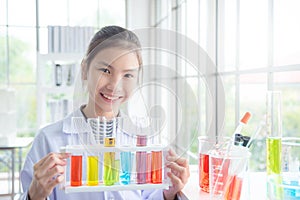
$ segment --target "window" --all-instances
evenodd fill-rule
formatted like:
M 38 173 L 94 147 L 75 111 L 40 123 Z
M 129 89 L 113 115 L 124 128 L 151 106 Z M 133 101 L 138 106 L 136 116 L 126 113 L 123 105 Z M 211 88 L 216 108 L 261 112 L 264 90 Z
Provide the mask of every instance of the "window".
M 300 3 L 296 0 L 285 1 L 281 0 L 254 0 L 250 1 L 244 0 L 218 0 L 214 1 L 208 0 L 188 0 L 184 1 L 156 1 L 157 12 L 154 26 L 173 30 L 182 33 L 199 44 L 202 49 L 206 51 L 217 67 L 217 76 L 221 77 L 225 93 L 225 111 L 218 107 L 217 116 L 225 112 L 224 120 L 220 119 L 216 120 L 216 128 L 224 121 L 224 128 L 222 133 L 215 130 L 214 134 L 223 134 L 230 137 L 240 118 L 247 111 L 252 112 L 252 117 L 244 132 L 246 136 L 254 133 L 262 120 L 263 122 L 266 111 L 266 90 L 281 90 L 282 96 L 283 136 L 297 136 L 300 126 L 296 118 L 300 112 L 299 74 L 300 68 L 300 40 L 298 36 L 300 31 L 297 21 L 300 17 L 298 10 Z M 198 105 L 199 129 L 185 129 L 189 133 L 182 134 L 182 138 L 189 134 L 188 142 L 193 146 L 188 153 L 196 156 L 197 151 L 197 143 L 193 134 L 202 135 L 207 134 L 210 118 L 209 107 L 210 99 L 202 76 L 192 71 L 186 63 L 183 68 L 181 63 L 177 62 L 177 69 L 184 69 L 177 78 L 185 78 L 197 97 Z M 251 169 L 260 171 L 266 168 L 259 163 L 264 163 L 265 157 L 261 152 L 265 152 L 265 133 L 261 131 L 255 144 L 256 148 L 252 148 Z M 188 98 L 181 104 L 187 111 L 183 117 L 196 116 L 193 109 L 189 109 L 190 103 Z M 197 163 L 195 156 L 190 156 L 190 163 Z
M 17 102 L 16 101 L 17 118 L 16 122 L 18 135 L 29 135 L 34 136 L 37 129 L 37 117 L 36 66 L 36 55 L 37 51 L 43 53 L 47 52 L 48 41 L 46 36 L 47 32 L 47 26 L 92 26 L 98 29 L 103 26 L 112 24 L 116 24 L 121 26 L 125 26 L 125 1 L 121 0 L 106 1 L 102 0 L 92 0 L 88 2 L 77 0 L 72 1 L 68 0 L 50 1 L 26 0 L 22 1 L 12 0 L 0 0 L 0 88 L 12 88 L 15 90 Z

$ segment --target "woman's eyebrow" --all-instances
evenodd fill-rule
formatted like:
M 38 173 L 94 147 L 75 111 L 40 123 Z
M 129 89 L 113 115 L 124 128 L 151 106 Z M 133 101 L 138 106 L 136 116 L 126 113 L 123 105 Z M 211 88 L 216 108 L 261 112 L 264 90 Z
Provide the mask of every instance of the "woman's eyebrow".
M 114 68 L 114 67 L 104 61 L 100 61 L 96 63 L 106 66 L 110 68 Z

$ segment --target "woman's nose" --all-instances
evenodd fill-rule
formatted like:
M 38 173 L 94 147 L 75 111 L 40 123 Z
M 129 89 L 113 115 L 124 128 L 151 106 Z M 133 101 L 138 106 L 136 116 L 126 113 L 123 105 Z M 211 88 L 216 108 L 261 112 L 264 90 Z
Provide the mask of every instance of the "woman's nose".
M 122 87 L 122 80 L 120 76 L 116 75 L 112 76 L 111 75 L 110 79 L 109 79 L 106 87 L 110 90 L 116 92 L 120 91 Z

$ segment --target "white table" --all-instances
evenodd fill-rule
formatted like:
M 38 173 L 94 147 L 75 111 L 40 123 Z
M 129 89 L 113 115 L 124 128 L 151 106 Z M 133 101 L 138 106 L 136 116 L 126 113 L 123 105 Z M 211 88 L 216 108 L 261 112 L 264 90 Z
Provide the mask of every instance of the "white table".
M 266 173 L 264 172 L 249 172 L 247 177 L 244 181 L 244 185 L 248 186 L 248 192 L 249 190 L 247 197 L 242 199 L 243 200 L 250 200 L 267 199 L 266 196 Z M 193 200 L 209 200 L 209 194 L 205 192 L 202 191 L 199 186 L 199 182 L 198 165 L 191 165 L 190 168 L 191 175 L 188 182 L 185 187 L 184 186 L 183 192 L 187 197 L 188 199 Z
M 32 143 L 33 139 L 32 137 L 26 138 L 21 138 L 17 137 L 12 140 L 10 140 L 5 144 L 0 145 L 0 151 L 10 151 L 10 159 L 0 158 L 0 162 L 2 162 L 9 166 L 11 174 L 12 174 L 11 183 L 12 190 L 11 193 L 5 194 L 0 194 L 0 198 L 2 196 L 10 196 L 12 200 L 14 197 L 17 193 L 15 191 L 15 183 L 14 185 L 15 179 L 15 167 L 17 163 L 19 172 L 21 171 L 22 165 L 22 149 L 29 146 Z M 16 151 L 18 151 L 18 160 L 16 160 L 15 153 L 16 155 Z M 19 191 L 21 191 L 21 185 L 19 181 Z

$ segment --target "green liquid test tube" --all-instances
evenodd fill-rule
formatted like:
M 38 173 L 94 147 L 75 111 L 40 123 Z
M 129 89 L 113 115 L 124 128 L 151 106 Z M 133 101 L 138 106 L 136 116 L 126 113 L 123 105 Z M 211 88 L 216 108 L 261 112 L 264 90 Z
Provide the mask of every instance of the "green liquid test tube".
M 267 138 L 267 174 L 280 174 L 281 172 L 281 138 L 269 138 L 271 137 Z
M 109 186 L 114 184 L 116 180 L 115 175 L 116 177 L 115 158 L 115 152 L 105 152 L 104 155 L 104 168 L 103 181 L 104 185 Z M 115 145 L 115 138 L 105 138 L 105 147 L 114 147 Z
M 267 94 L 267 119 L 266 117 L 267 133 L 268 135 L 266 141 L 266 164 L 268 180 L 267 187 L 268 194 L 270 199 L 275 200 L 279 200 L 283 199 L 283 189 L 281 186 L 282 182 L 281 173 L 281 153 L 282 149 L 281 145 L 282 135 L 282 130 L 281 107 L 281 93 L 277 91 L 269 91 Z

